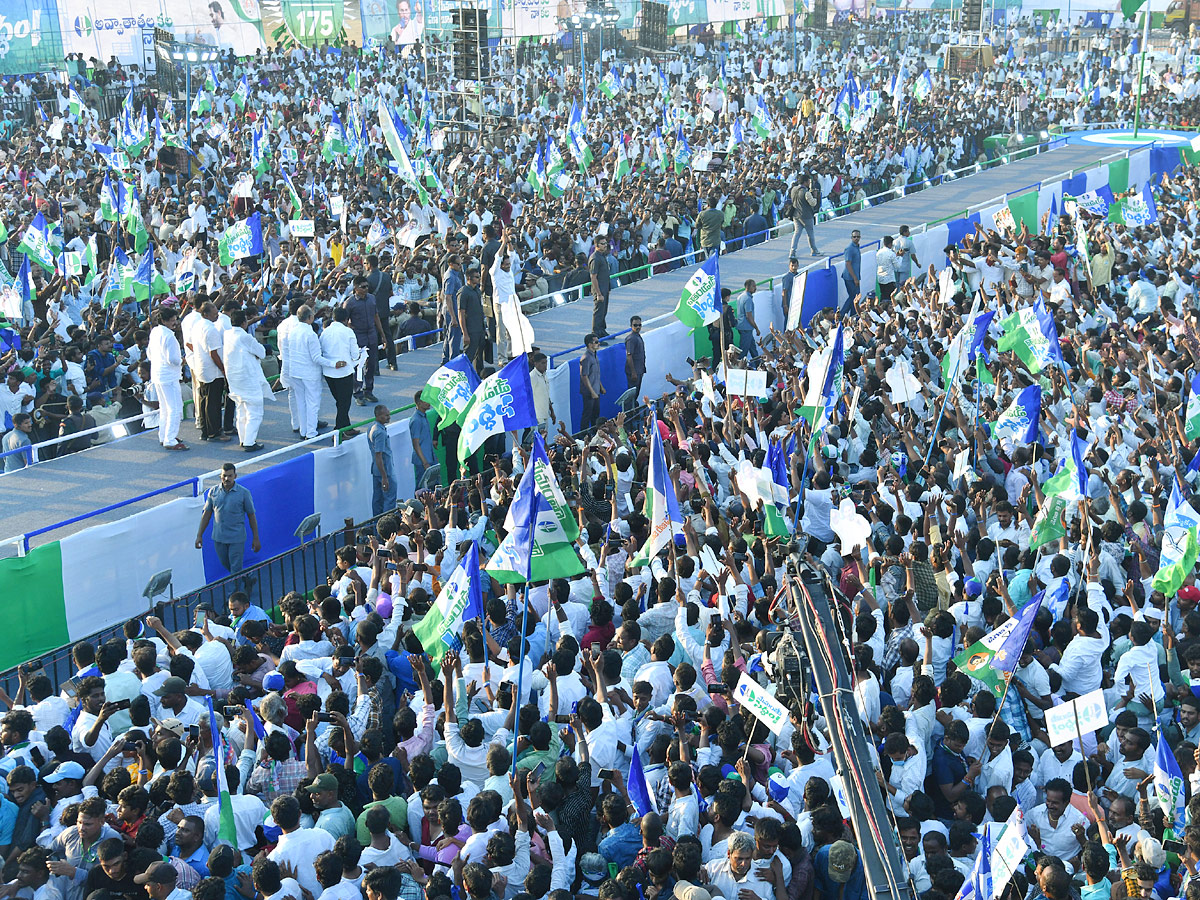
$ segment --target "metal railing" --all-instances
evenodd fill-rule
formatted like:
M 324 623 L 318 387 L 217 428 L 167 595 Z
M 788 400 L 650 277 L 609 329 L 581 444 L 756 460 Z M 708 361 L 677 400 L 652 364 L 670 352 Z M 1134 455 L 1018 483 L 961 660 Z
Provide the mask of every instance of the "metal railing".
M 317 582 L 332 566 L 333 556 L 337 549 L 352 540 L 355 529 L 371 523 L 373 519 L 357 527 L 348 520 L 345 528 L 301 544 L 239 573 L 209 584 L 180 598 L 158 604 L 159 614 L 167 628 L 176 630 L 193 625 L 195 610 L 201 606 L 224 612 L 230 593 L 245 589 L 253 601 L 266 608 L 292 589 L 307 592 L 309 570 Z M 18 542 L 26 553 L 29 539 L 154 496 L 188 486 L 198 495 L 205 480 L 219 476 L 219 469 L 0 543 Z M 35 658 L 57 686 L 74 674 L 68 645 Z M 977 203 L 951 218 L 964 217 L 1021 193 L 1041 188 L 1045 181 Z M 1070 171 L 1047 181 L 1059 180 L 1110 160 L 1125 157 L 1144 148 L 1140 146 L 1115 151 L 1086 166 Z M 330 432 L 256 457 L 249 462 L 262 462 L 330 437 Z M 92 643 L 123 635 L 123 621 L 87 638 Z M 0 674 L 0 684 L 12 695 L 16 689 L 16 668 Z M 805 268 L 829 267 L 844 254 L 838 253 Z M 775 275 L 756 281 L 773 292 Z M 666 313 L 645 322 L 650 324 L 672 318 L 674 313 Z M 339 443 L 346 428 L 331 432 L 335 446 Z M 580 346 L 555 354 L 552 360 L 579 351 Z M 924 233 L 933 223 L 925 223 L 915 233 Z M 365 420 L 349 427 L 358 428 L 373 420 Z M 397 413 L 413 409 L 411 405 L 393 411 Z M 876 241 L 861 248 L 866 250 L 880 242 Z M 628 333 L 628 329 L 612 337 Z
M 948 220 L 966 217 L 975 212 L 1004 201 L 1010 196 L 1040 188 L 1048 182 L 1061 181 L 1075 174 L 1111 160 L 1129 156 L 1154 142 L 1149 140 L 1146 145 L 1120 149 L 1101 157 L 1088 165 L 1079 167 L 1012 192 L 1001 194 L 937 221 L 923 224 L 913 230 L 918 234 L 925 233 L 929 228 Z M 16 536 L 0 542 L 0 545 L 17 544 L 19 554 L 27 553 L 29 548 L 29 538 L 50 532 L 140 501 L 152 496 L 170 491 L 191 484 L 189 480 L 81 515 L 29 533 Z M 342 429 L 329 433 L 322 434 L 252 458 L 242 465 L 252 465 L 314 445 L 331 437 L 335 447 L 339 444 L 346 429 Z M 803 267 L 801 271 L 809 271 L 819 268 L 831 268 L 845 253 L 839 252 Z M 551 365 L 555 365 L 560 358 L 580 351 L 584 345 L 579 345 L 550 356 Z M 218 476 L 220 472 L 214 471 L 195 478 L 195 497 L 203 486 L 204 479 Z M 1025 149 L 1050 149 L 1064 139 L 1060 138 Z M 754 237 L 761 233 L 767 234 L 780 230 L 786 225 L 791 225 L 789 221 L 748 237 Z M 673 317 L 670 312 L 646 321 L 644 326 Z M 860 247 L 864 252 L 878 245 L 880 241 L 873 241 Z M 616 339 L 629 332 L 630 328 L 612 335 L 608 339 Z M 667 261 L 659 261 L 640 268 L 644 269 L 666 264 Z M 857 210 L 863 205 L 860 201 L 843 208 Z M 349 427 L 355 428 L 370 424 L 371 418 Z M 409 404 L 392 412 L 396 413 L 409 410 L 413 407 Z M 782 275 L 774 275 L 760 282 L 773 284 L 773 279 Z M 875 197 L 892 197 L 894 189 Z M 526 304 L 546 299 L 553 294 L 525 302 Z M 440 333 L 426 331 L 426 335 Z

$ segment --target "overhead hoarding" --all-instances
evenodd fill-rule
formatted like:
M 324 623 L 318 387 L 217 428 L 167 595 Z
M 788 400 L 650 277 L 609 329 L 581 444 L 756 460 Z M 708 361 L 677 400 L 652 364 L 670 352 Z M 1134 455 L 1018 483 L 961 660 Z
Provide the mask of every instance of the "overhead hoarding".
M 26 74 L 61 67 L 64 54 L 60 17 L 56 0 L 6 0 L 0 6 L 0 74 Z
M 265 46 L 260 26 L 257 0 L 106 0 L 102 3 L 94 0 L 67 0 L 61 8 L 64 49 L 66 53 L 82 53 L 85 59 L 95 57 L 103 63 L 113 56 L 124 62 L 140 62 L 142 58 L 142 30 L 149 28 L 162 28 L 172 32 L 178 40 L 206 44 L 225 50 L 232 48 L 238 55 L 248 55 Z

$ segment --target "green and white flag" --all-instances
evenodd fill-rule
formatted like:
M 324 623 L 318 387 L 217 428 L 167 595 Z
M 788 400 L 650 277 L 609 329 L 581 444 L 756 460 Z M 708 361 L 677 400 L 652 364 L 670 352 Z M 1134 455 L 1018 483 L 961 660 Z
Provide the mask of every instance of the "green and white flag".
M 399 175 L 404 182 L 417 191 L 421 205 L 428 204 L 428 192 L 421 183 L 395 126 L 394 122 L 385 102 L 381 98 L 377 113 L 379 123 L 388 149 L 393 159 L 393 163 L 389 165 L 389 169 Z
M 89 271 L 84 283 L 89 284 L 95 280 L 99 273 L 98 251 L 97 247 L 96 236 L 93 234 L 89 239 L 83 255 L 83 264 Z
M 42 228 L 38 227 L 39 220 L 44 228 L 44 218 L 40 212 L 26 229 L 16 250 L 28 256 L 30 260 L 49 272 L 53 272 L 55 268 L 54 256 L 47 233 Z
M 1145 5 L 1146 0 L 1121 0 L 1120 7 L 1124 18 L 1131 21 L 1135 20 L 1137 12 Z
M 528 168 L 526 179 L 535 195 L 541 195 L 545 190 L 546 185 L 544 161 L 542 147 L 539 141 Z
M 565 170 L 566 166 L 566 161 L 554 142 L 553 138 L 549 138 L 546 145 L 545 164 L 545 168 L 546 176 L 550 178 Z
M 626 177 L 631 171 L 632 167 L 626 152 L 623 140 L 618 139 L 616 146 L 616 160 L 614 170 L 614 183 L 618 183 Z
M 1053 364 L 1054 360 L 1051 341 L 1042 329 L 1035 307 L 1024 307 L 1000 322 L 1005 334 L 997 341 L 997 349 L 1001 352 L 1012 350 L 1025 364 L 1031 374 L 1037 374 L 1044 368 Z
M 68 103 L 69 113 L 71 116 L 80 117 L 83 110 L 87 108 L 77 91 L 73 87 L 68 89 Z
M 217 720 L 214 710 L 211 694 L 207 699 L 209 717 L 210 743 L 212 748 L 218 807 L 218 826 L 217 841 L 234 847 L 238 846 L 236 824 L 229 786 L 226 778 L 224 757 L 221 749 L 222 741 L 221 733 L 217 726 Z
M 243 76 L 239 82 L 232 96 L 233 101 L 240 111 L 245 109 L 247 103 L 249 91 L 247 77 Z
M 76 251 L 67 251 L 61 257 L 61 274 L 66 278 L 71 278 L 82 274 L 83 270 L 83 253 Z
M 441 659 L 445 652 L 459 649 L 462 645 L 461 636 L 466 621 L 482 617 L 484 613 L 479 575 L 479 558 L 478 543 L 472 542 L 467 552 L 443 587 L 435 602 L 420 622 L 414 626 L 413 631 L 436 669 L 440 667 Z
M 1076 472 L 1076 466 L 1071 454 L 1066 454 L 1064 462 L 1055 475 L 1046 481 L 1042 488 L 1043 494 L 1043 502 L 1035 518 L 1031 532 L 1030 543 L 1031 549 L 1036 549 L 1049 542 L 1060 539 L 1066 534 L 1062 518 L 1070 502 L 1079 499 Z
M 200 89 L 193 100 L 190 113 L 196 116 L 202 115 L 208 112 L 212 109 L 211 98 L 206 90 Z
M 149 242 L 149 237 L 140 208 L 140 201 L 136 188 L 132 186 L 124 212 L 124 228 L 134 238 L 135 248 L 138 253 L 143 253 Z
M 751 119 L 751 126 L 758 136 L 762 139 L 766 139 L 771 135 L 774 126 L 769 111 L 764 102 L 759 102 Z
M 1193 375 L 1185 413 L 1185 435 L 1188 442 L 1200 437 L 1200 372 Z
M 518 494 L 511 504 L 505 526 L 507 535 L 484 569 L 497 581 L 504 584 L 525 582 L 525 568 L 529 566 L 529 580 L 533 582 L 572 577 L 584 572 L 585 568 L 574 547 L 579 531 L 575 514 L 562 492 L 539 437 L 531 454 L 529 468 L 519 483 Z M 521 534 L 514 512 L 532 508 L 537 518 L 533 528 L 532 554 L 525 560 L 521 547 Z M 521 496 L 525 491 L 533 492 L 532 499 Z
M 786 488 L 774 481 L 772 471 L 766 467 L 756 467 L 750 460 L 742 460 L 735 473 L 735 482 L 738 490 L 745 494 L 751 505 L 751 510 L 755 510 L 761 500 L 764 517 L 764 534 L 768 537 L 787 536 L 790 532 L 786 521 L 780 511 L 780 506 L 786 509 L 789 505 L 789 496 Z
M 620 91 L 622 86 L 621 78 L 615 67 L 610 69 L 600 83 L 598 89 L 603 96 L 608 99 L 614 98 Z
M 718 254 L 712 254 L 693 274 L 684 286 L 674 314 L 683 324 L 692 329 L 708 325 L 719 320 L 721 315 L 719 260 Z
M 564 172 L 561 171 L 551 176 L 547 183 L 547 191 L 553 197 L 557 198 L 562 196 L 573 187 L 573 179 Z
M 1169 599 L 1175 595 L 1194 570 L 1200 550 L 1197 534 L 1200 527 L 1200 516 L 1181 494 L 1177 480 L 1173 479 L 1172 493 L 1164 520 L 1164 529 L 1160 553 L 1160 567 L 1153 579 L 1152 587 L 1162 593 Z
M 345 131 L 338 115 L 335 109 L 331 122 L 327 124 L 321 153 L 327 162 L 332 161 L 336 156 L 344 155 L 349 152 Z
M 581 171 L 585 173 L 593 160 L 593 154 L 587 143 L 586 127 L 577 104 L 573 104 L 567 128 L 567 136 L 569 149 Z
M 470 361 L 463 353 L 437 368 L 422 391 L 421 399 L 433 407 L 439 418 L 438 429 L 442 430 L 458 422 L 465 411 L 479 383 L 479 379 Z

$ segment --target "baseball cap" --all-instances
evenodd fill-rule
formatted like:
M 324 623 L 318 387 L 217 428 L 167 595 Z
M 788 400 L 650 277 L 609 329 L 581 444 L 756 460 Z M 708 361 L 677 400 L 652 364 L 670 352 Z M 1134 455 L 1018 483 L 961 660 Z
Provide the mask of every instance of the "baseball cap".
M 1162 844 L 1155 838 L 1146 835 L 1137 844 L 1137 854 L 1143 862 L 1152 866 L 1157 870 L 1162 868 L 1166 862 L 1166 855 Z
M 597 853 L 585 853 L 580 860 L 580 870 L 583 880 L 595 886 L 608 877 L 608 867 L 604 857 Z
M 846 841 L 836 841 L 830 848 L 828 856 L 828 877 L 835 883 L 844 884 L 849 881 L 857 865 L 857 853 L 853 845 Z
M 85 770 L 78 762 L 71 761 L 61 763 L 50 773 L 45 776 L 43 780 L 47 783 L 52 784 L 69 779 L 82 780 L 85 776 Z
M 681 881 L 677 882 L 674 888 L 674 897 L 678 900 L 712 900 L 712 895 L 704 888 L 693 884 L 687 881 Z
M 266 674 L 263 679 L 263 690 L 267 692 L 276 692 L 284 690 L 285 684 L 283 675 L 277 671 L 273 671 Z
M 186 692 L 187 684 L 183 679 L 177 676 L 169 676 L 153 694 L 160 697 L 171 694 L 181 694 Z
M 155 862 L 144 873 L 134 876 L 134 883 L 141 885 L 150 883 L 163 884 L 174 884 L 179 876 L 176 870 L 171 864 L 164 862 Z
M 313 782 L 305 788 L 310 792 L 337 791 L 339 787 L 337 779 L 332 773 L 322 773 L 317 775 Z
M 177 737 L 182 737 L 187 728 L 182 721 L 177 718 L 172 717 L 158 721 L 158 727 L 164 730 L 172 733 Z
M 1185 585 L 1179 589 L 1176 596 L 1185 600 L 1200 603 L 1200 588 L 1194 585 Z

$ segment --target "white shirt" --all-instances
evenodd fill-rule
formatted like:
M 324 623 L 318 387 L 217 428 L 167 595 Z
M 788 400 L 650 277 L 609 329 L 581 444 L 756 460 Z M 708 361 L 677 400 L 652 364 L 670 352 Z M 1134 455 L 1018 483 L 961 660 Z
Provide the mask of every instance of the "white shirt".
M 1101 687 L 1102 673 L 1101 658 L 1107 643 L 1100 638 L 1087 637 L 1075 634 L 1068 644 L 1059 663 L 1052 664 L 1050 668 L 1062 675 L 1063 685 L 1070 685 L 1073 692 L 1084 695 Z
M 490 773 L 487 766 L 488 744 L 482 743 L 476 747 L 470 747 L 462 740 L 458 724 L 447 721 L 445 725 L 446 750 L 448 760 L 459 767 L 463 781 L 470 781 L 481 784 L 489 777 Z
M 308 323 L 299 323 L 288 335 L 284 350 L 284 358 L 289 378 L 297 378 L 305 380 L 314 380 L 320 378 L 325 367 L 330 365 L 330 361 L 322 355 L 320 342 L 316 334 Z
M 709 876 L 709 883 L 714 887 L 728 900 L 737 900 L 740 890 L 746 889 L 758 895 L 761 900 L 774 900 L 774 888 L 772 882 L 760 880 L 753 864 L 743 879 L 737 879 L 732 875 L 727 857 L 703 865 Z
M 686 797 L 676 797 L 670 804 L 666 829 L 667 833 L 672 839 L 676 840 L 682 835 L 697 835 L 699 828 L 698 818 L 699 814 L 697 799 L 694 792 Z
M 267 807 L 257 794 L 231 794 L 230 798 L 234 817 L 238 849 L 247 850 L 254 846 L 257 840 L 256 831 L 257 826 L 263 823 L 268 814 Z M 211 804 L 204 814 L 206 845 L 214 845 L 218 837 L 220 808 L 219 804 Z
M 264 375 L 259 361 L 265 357 L 265 348 L 241 327 L 231 327 L 223 333 L 223 355 L 229 392 L 233 396 L 245 399 L 270 396 L 270 386 Z
M 312 862 L 320 852 L 333 850 L 335 839 L 330 833 L 322 829 L 312 828 L 299 828 L 289 833 L 282 834 L 275 849 L 269 854 L 269 858 L 281 865 L 288 864 L 296 870 L 298 884 L 316 896 L 323 890 L 317 881 Z
M 223 336 L 216 322 L 203 319 L 193 332 L 195 355 L 195 366 L 198 379 L 203 383 L 208 383 L 224 377 L 222 369 L 212 357 L 214 351 L 220 359 L 223 348 Z
M 152 366 L 151 380 L 161 384 L 168 384 L 179 381 L 182 376 L 182 358 L 180 344 L 173 331 L 162 325 L 158 325 L 151 331 L 147 354 Z
M 1088 824 L 1087 820 L 1079 810 L 1068 804 L 1056 827 L 1051 825 L 1045 804 L 1041 804 L 1027 815 L 1027 825 L 1037 826 L 1042 848 L 1048 854 L 1064 860 L 1069 860 L 1079 853 L 1080 845 L 1072 831 L 1072 825 L 1081 824 L 1086 828 Z
M 348 377 L 354 374 L 354 369 L 367 356 L 366 351 L 359 346 L 353 330 L 344 324 L 336 321 L 326 327 L 320 337 L 321 354 L 332 363 L 323 367 L 323 374 L 327 377 L 335 378 Z M 347 364 L 340 369 L 333 366 L 339 361 L 343 361 Z
M 90 747 L 86 744 L 84 738 L 91 730 L 98 717 L 83 710 L 77 719 L 72 732 L 72 750 L 77 753 L 90 755 L 94 761 L 99 761 L 111 745 L 113 740 L 112 730 L 106 720 L 100 727 L 95 741 Z M 110 761 L 113 767 L 116 763 L 116 759 Z
M 899 267 L 899 258 L 893 250 L 886 247 L 881 246 L 876 255 L 877 277 L 878 284 L 894 284 L 896 280 L 896 274 Z

